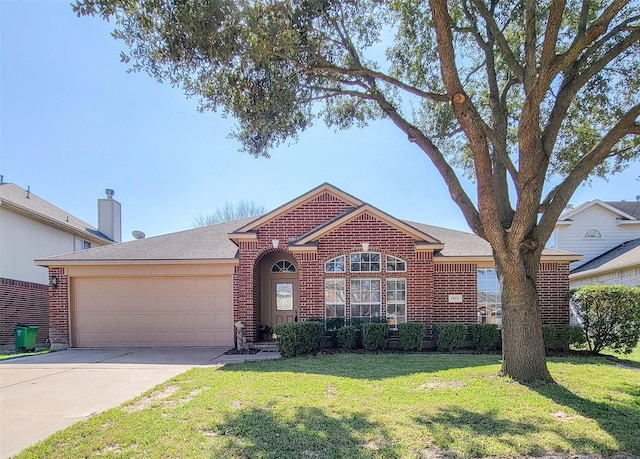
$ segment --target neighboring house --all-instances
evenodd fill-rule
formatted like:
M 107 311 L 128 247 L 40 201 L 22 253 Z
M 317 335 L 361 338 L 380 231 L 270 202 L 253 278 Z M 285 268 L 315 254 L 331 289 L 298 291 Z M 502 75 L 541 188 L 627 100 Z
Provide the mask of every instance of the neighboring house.
M 34 264 L 34 259 L 52 255 L 112 244 L 121 240 L 120 229 L 120 204 L 111 198 L 98 200 L 101 211 L 101 226 L 97 229 L 49 203 L 31 192 L 11 183 L 5 183 L 0 180 L 0 345 L 15 343 L 15 325 L 21 323 L 39 326 L 36 342 L 43 343 L 48 339 L 49 314 L 48 303 L 48 293 L 50 282 L 48 271 Z
M 625 242 L 571 271 L 570 277 L 571 287 L 574 288 L 585 285 L 608 284 L 623 285 L 633 287 L 640 287 L 640 238 Z
M 598 200 L 593 200 L 576 207 L 568 209 L 557 221 L 553 238 L 555 248 L 581 254 L 584 256 L 581 260 L 571 263 L 571 270 L 575 269 L 623 243 L 640 237 L 640 201 L 631 201 L 605 202 Z
M 50 340 L 57 346 L 228 346 L 234 344 L 234 323 L 241 321 L 248 341 L 257 342 L 259 329 L 280 323 L 314 318 L 368 321 L 386 318 L 391 326 L 405 321 L 419 321 L 431 325 L 448 321 L 462 323 L 501 322 L 501 293 L 489 244 L 473 234 L 398 219 L 330 185 L 324 184 L 262 216 L 37 260 L 38 265 L 50 267 L 50 275 L 57 279 L 57 289 L 50 289 Z M 579 255 L 554 249 L 544 249 L 538 282 L 543 323 L 561 325 L 569 322 L 569 309 L 565 296 L 569 286 L 569 263 L 579 259 Z

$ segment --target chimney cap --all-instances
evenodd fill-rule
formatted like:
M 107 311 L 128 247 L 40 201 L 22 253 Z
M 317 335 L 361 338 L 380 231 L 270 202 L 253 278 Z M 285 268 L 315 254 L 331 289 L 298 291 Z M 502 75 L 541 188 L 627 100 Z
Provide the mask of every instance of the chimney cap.
M 113 199 L 114 194 L 114 190 L 112 189 L 107 188 L 106 190 L 105 188 L 105 193 L 107 197 L 107 199 Z

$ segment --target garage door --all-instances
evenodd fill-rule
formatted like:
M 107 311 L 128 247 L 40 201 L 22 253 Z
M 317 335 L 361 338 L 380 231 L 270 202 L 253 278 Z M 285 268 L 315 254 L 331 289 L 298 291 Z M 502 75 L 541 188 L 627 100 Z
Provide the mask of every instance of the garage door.
M 163 346 L 221 346 L 234 345 L 233 329 L 232 281 L 230 276 L 212 277 L 73 278 L 72 320 L 74 347 Z

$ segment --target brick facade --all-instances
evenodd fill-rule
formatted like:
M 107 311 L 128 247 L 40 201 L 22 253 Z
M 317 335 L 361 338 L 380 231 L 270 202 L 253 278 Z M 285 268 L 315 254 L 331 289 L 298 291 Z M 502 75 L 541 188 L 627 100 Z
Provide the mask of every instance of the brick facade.
M 457 255 L 453 260 L 443 253 L 433 254 L 444 246 L 421 231 L 343 193 L 322 190 L 304 196 L 230 234 L 225 232 L 221 236 L 227 243 L 229 238 L 238 244 L 237 263 L 233 277 L 233 322 L 241 321 L 244 326 L 244 334 L 249 342 L 256 342 L 260 325 L 272 325 L 260 316 L 270 312 L 266 289 L 271 289 L 277 276 L 269 271 L 278 253 L 295 264 L 297 295 L 294 299 L 298 320 L 325 316 L 325 278 L 345 279 L 345 317 L 350 318 L 350 281 L 354 279 L 379 279 L 381 283 L 380 316 L 387 316 L 387 279 L 404 279 L 406 288 L 406 321 L 426 323 L 430 331 L 435 323 L 453 322 L 472 324 L 478 322 L 478 294 L 477 290 L 478 262 L 483 267 L 490 265 L 490 248 L 473 256 Z M 565 296 L 569 288 L 569 266 L 568 261 L 540 263 L 538 286 L 543 323 L 562 325 L 569 323 L 569 308 Z M 49 325 L 48 334 L 51 344 L 64 345 L 70 344 L 70 284 L 64 268 L 50 268 L 50 275 L 58 277 L 58 288 L 49 288 Z M 365 251 L 362 244 L 369 245 L 366 251 L 380 253 L 380 272 L 353 272 L 348 265 L 350 253 Z M 345 256 L 345 272 L 325 272 L 325 262 L 340 256 Z M 406 264 L 406 271 L 387 271 L 386 255 L 402 259 Z M 287 272 L 287 280 L 293 275 Z
M 477 263 L 434 263 L 432 250 L 418 250 L 413 238 L 382 219 L 365 212 L 347 221 L 315 240 L 316 249 L 308 252 L 298 252 L 289 244 L 315 228 L 339 218 L 354 207 L 327 193 L 281 215 L 257 228 L 257 241 L 239 242 L 239 265 L 234 280 L 234 321 L 242 320 L 248 341 L 257 340 L 257 329 L 261 324 L 260 319 L 261 283 L 259 278 L 261 261 L 267 254 L 278 252 L 295 260 L 300 287 L 297 302 L 299 320 L 325 316 L 324 281 L 328 278 L 345 279 L 346 293 L 345 316 L 350 317 L 349 299 L 350 279 L 381 279 L 382 295 L 381 316 L 386 317 L 386 278 L 400 278 L 406 280 L 407 320 L 425 322 L 430 328 L 434 323 L 455 322 L 467 324 L 478 323 Z M 569 288 L 568 263 L 541 263 L 538 283 L 543 322 L 557 325 L 568 324 L 569 318 L 568 302 L 563 298 Z M 377 272 L 324 272 L 325 261 L 344 255 L 348 263 L 349 253 L 362 252 L 362 242 L 368 243 L 368 251 L 380 253 L 383 266 L 386 254 L 405 260 L 407 267 L 406 272 L 387 272 L 384 268 Z M 462 295 L 462 302 L 449 302 L 449 295 Z M 273 248 L 272 240 L 278 240 L 278 248 Z
M 57 288 L 49 288 L 49 339 L 52 345 L 63 345 L 68 346 L 70 342 L 69 317 L 69 282 L 65 272 L 64 268 L 50 268 L 49 271 L 50 276 L 57 276 Z
M 15 344 L 15 326 L 19 324 L 37 326 L 36 344 L 42 344 L 47 342 L 49 332 L 48 293 L 49 287 L 46 285 L 10 279 L 0 278 L 0 345 Z

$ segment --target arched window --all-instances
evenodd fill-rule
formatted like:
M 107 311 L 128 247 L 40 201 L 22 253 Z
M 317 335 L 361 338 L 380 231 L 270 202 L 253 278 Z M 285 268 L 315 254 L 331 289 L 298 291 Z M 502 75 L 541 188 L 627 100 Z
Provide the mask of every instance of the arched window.
M 584 236 L 586 238 L 599 238 L 601 237 L 601 233 L 596 229 L 591 229 L 587 230 Z
M 325 264 L 325 272 L 345 272 L 345 256 L 340 256 L 329 260 Z
M 389 272 L 402 272 L 406 271 L 406 262 L 399 258 L 387 254 L 386 259 L 386 270 Z
M 295 273 L 296 271 L 294 264 L 289 261 L 285 260 L 280 260 L 273 264 L 271 271 L 271 272 L 282 273 Z

